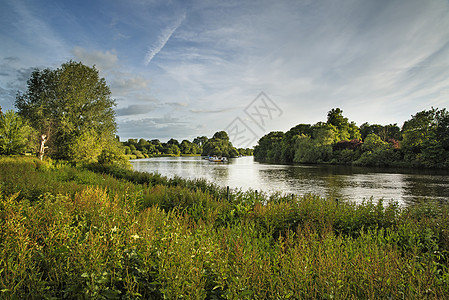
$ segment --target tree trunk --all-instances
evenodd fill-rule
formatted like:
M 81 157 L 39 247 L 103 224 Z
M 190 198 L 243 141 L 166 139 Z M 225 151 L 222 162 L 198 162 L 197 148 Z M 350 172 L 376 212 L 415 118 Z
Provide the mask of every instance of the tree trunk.
M 41 139 L 41 144 L 38 156 L 40 160 L 42 160 L 44 155 L 45 149 L 49 147 L 46 147 L 45 144 L 46 140 L 47 142 L 47 136 L 44 134 L 42 134 Z

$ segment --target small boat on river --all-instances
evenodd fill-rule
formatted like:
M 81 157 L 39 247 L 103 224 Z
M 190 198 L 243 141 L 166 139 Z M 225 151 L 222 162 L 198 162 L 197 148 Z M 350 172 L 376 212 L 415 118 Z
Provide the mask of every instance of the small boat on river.
M 221 162 L 223 163 L 228 162 L 227 158 L 225 157 L 209 156 L 208 160 L 211 162 Z

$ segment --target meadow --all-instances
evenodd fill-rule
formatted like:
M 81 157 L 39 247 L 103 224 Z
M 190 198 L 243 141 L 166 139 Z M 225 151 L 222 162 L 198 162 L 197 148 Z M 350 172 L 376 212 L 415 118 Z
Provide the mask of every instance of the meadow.
M 367 201 L 358 205 L 311 195 L 266 194 L 262 192 L 233 190 L 228 194 L 225 188 L 201 180 L 169 179 L 157 174 L 143 173 L 117 167 L 94 164 L 75 167 L 64 162 L 46 161 L 23 157 L 0 157 L 0 298 L 5 299 L 391 299 L 449 299 L 448 253 L 449 249 L 449 208 L 448 204 L 429 201 L 407 207 L 391 203 Z

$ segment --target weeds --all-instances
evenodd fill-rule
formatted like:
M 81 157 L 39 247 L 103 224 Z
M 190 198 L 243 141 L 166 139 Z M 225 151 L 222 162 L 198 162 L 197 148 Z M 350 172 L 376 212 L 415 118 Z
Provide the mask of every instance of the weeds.
M 225 190 L 201 180 L 168 179 L 162 176 L 117 169 L 76 168 L 63 163 L 43 162 L 28 158 L 0 158 L 0 298 L 103 299 L 352 299 L 445 298 L 449 296 L 448 252 L 449 248 L 449 217 L 447 205 L 429 202 L 406 208 L 390 203 L 368 201 L 362 204 L 338 203 L 312 195 L 298 196 L 232 191 L 228 198 Z

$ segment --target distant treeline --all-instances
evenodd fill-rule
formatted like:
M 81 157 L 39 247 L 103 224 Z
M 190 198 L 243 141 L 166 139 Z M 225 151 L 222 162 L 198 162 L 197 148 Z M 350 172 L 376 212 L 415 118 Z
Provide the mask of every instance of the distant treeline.
M 228 134 L 224 131 L 221 131 L 214 134 L 214 136 L 210 139 L 205 136 L 196 137 L 192 142 L 188 140 L 184 140 L 180 143 L 174 137 L 165 143 L 157 139 L 150 140 L 140 139 L 129 139 L 125 142 L 122 142 L 125 153 L 133 158 L 144 158 L 162 156 L 179 156 L 200 155 L 207 156 L 212 155 L 228 157 L 247 156 L 253 155 L 253 149 L 247 148 L 235 148 L 229 140 Z
M 326 122 L 319 122 L 313 125 L 307 124 L 300 124 L 285 132 L 271 132 L 260 139 L 254 150 L 254 158 L 259 161 L 278 163 L 314 163 L 351 164 L 365 166 L 390 166 L 444 168 L 449 167 L 449 113 L 444 109 L 439 110 L 434 108 L 416 113 L 410 120 L 405 121 L 401 128 L 395 124 L 384 125 L 364 123 L 359 127 L 342 115 L 342 109 L 336 108 L 328 112 Z

